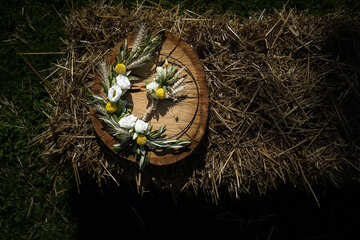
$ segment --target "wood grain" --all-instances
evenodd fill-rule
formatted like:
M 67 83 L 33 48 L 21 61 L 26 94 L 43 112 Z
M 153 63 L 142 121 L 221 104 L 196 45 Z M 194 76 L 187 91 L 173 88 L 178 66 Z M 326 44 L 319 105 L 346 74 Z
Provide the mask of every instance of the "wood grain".
M 187 148 L 179 151 L 169 151 L 165 152 L 161 151 L 149 152 L 150 156 L 150 163 L 158 166 L 171 164 L 179 161 L 191 154 L 203 138 L 207 127 L 208 110 L 209 100 L 208 89 L 203 68 L 197 56 L 189 45 L 170 33 L 165 33 L 165 38 L 156 61 L 160 63 L 167 59 L 170 64 L 178 65 L 179 69 L 186 66 L 186 70 L 182 75 L 186 76 L 185 83 L 186 89 L 179 95 L 186 95 L 177 102 L 167 100 L 160 101 L 149 123 L 157 130 L 160 126 L 165 125 L 167 129 L 165 133 L 167 139 L 191 139 L 191 144 Z M 133 102 L 133 110 L 132 114 L 141 119 L 149 103 L 146 92 L 145 81 L 134 82 L 132 88 L 136 91 L 130 91 L 128 95 L 128 100 Z M 97 117 L 93 109 L 90 109 L 90 116 L 95 130 L 97 134 L 107 147 L 111 149 L 117 141 L 103 129 L 103 123 Z M 146 68 L 145 72 L 137 72 L 136 74 L 141 75 L 149 81 L 155 76 L 155 62 L 151 62 Z M 103 90 L 100 84 L 100 77 L 98 77 L 92 87 L 92 91 L 96 94 L 104 95 Z M 107 63 L 112 64 L 119 51 L 121 44 L 120 42 L 114 49 L 107 59 Z M 132 154 L 128 155 L 125 153 L 120 152 L 116 154 L 133 162 L 137 162 Z M 135 38 L 135 33 L 127 38 L 129 47 L 131 47 Z

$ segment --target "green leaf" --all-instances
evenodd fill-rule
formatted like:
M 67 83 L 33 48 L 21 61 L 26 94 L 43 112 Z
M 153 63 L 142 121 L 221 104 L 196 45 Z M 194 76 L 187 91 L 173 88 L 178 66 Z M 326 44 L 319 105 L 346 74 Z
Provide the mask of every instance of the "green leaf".
M 109 77 L 109 85 L 110 87 L 113 85 L 114 77 L 115 79 L 114 75 L 116 75 L 116 74 L 113 68 L 111 70 L 111 75 Z
M 145 164 L 145 156 L 141 155 L 140 154 L 139 166 L 140 170 L 144 169 L 145 165 L 144 162 Z
M 92 100 L 92 103 L 97 103 L 102 105 L 106 105 L 107 101 L 106 100 L 103 96 L 97 95 L 93 95 L 91 96 Z
M 120 151 L 122 148 L 120 144 L 116 144 L 114 145 L 113 145 L 112 149 L 115 151 Z
M 149 157 L 148 153 L 144 148 L 143 150 L 142 148 L 139 162 L 139 166 L 140 170 L 142 170 L 148 165 L 149 161 Z
M 101 80 L 100 84 L 103 88 L 105 93 L 108 93 L 108 88 L 104 82 L 102 81 Z
M 133 140 L 137 140 L 136 139 L 138 135 L 136 132 L 135 132 L 133 136 Z
M 116 137 L 119 141 L 119 143 L 114 145 L 114 146 L 117 145 L 118 145 L 119 149 L 124 149 L 128 147 L 131 141 L 130 142 L 131 138 L 130 137 L 121 135 L 117 135 Z

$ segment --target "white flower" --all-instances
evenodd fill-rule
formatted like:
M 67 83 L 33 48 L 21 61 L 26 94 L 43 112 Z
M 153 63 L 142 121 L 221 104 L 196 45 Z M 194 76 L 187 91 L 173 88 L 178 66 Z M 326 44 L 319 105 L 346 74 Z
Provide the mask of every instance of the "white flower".
M 158 75 L 159 79 L 160 78 L 164 75 L 165 77 L 166 73 L 166 72 L 164 68 L 158 66 L 157 68 L 156 66 L 156 71 Z
M 115 85 L 111 87 L 108 92 L 108 98 L 110 102 L 117 102 L 120 98 L 122 94 L 122 90 L 119 85 Z
M 133 115 L 130 115 L 126 116 L 120 119 L 119 122 L 120 127 L 124 128 L 129 129 L 135 126 L 135 123 L 137 119 L 137 117 Z
M 156 91 L 156 90 L 159 86 L 159 84 L 153 80 L 152 82 L 146 85 L 146 89 L 151 92 L 152 91 Z
M 131 85 L 131 84 L 127 76 L 123 75 L 118 75 L 116 78 L 117 85 L 120 86 L 121 89 L 126 90 L 130 89 Z
M 135 124 L 135 131 L 138 133 L 144 133 L 146 131 L 148 127 L 148 123 L 147 123 L 142 120 L 138 119 Z

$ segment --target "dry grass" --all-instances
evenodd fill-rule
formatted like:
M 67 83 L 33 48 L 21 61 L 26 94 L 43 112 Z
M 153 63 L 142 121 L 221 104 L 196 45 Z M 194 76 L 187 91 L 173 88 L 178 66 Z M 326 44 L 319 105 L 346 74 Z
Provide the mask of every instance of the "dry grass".
M 45 154 L 65 164 L 72 164 L 80 186 L 79 170 L 88 172 L 99 180 L 127 178 L 145 190 L 147 182 L 162 188 L 170 187 L 175 190 L 201 192 L 208 194 L 216 202 L 220 197 L 220 192 L 225 189 L 235 198 L 244 193 L 265 193 L 283 182 L 304 187 L 315 195 L 312 185 L 334 184 L 338 185 L 344 182 L 349 173 L 358 173 L 360 168 L 359 157 L 359 126 L 360 112 L 355 108 L 359 102 L 359 71 L 354 68 L 360 62 L 360 22 L 358 16 L 348 16 L 341 12 L 321 17 L 313 17 L 290 9 L 270 14 L 259 13 L 243 21 L 232 15 L 215 16 L 208 14 L 201 16 L 190 11 L 180 11 L 178 6 L 168 10 L 140 6 L 131 10 L 100 5 L 94 5 L 73 13 L 66 20 L 65 32 L 68 36 L 66 54 L 56 65 L 56 73 L 47 80 L 47 88 L 55 104 L 50 116 L 50 127 L 39 139 L 47 144 Z M 141 176 L 132 164 L 112 160 L 95 137 L 88 115 L 86 92 L 85 88 L 94 80 L 97 64 L 113 46 L 139 26 L 144 21 L 155 30 L 162 28 L 174 33 L 192 45 L 202 61 L 210 90 L 209 126 L 205 149 L 182 164 L 161 169 L 150 167 Z M 140 176 L 145 184 L 140 186 Z

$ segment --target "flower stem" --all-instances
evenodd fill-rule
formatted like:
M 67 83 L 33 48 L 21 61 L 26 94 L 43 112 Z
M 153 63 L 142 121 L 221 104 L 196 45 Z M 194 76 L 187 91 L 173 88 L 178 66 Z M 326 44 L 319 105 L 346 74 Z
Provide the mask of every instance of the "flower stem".
M 145 114 L 143 115 L 142 120 L 146 122 L 149 121 L 152 114 L 156 109 L 157 103 L 158 105 L 158 100 L 151 97 L 149 98 L 150 100 L 150 105 L 146 110 Z

